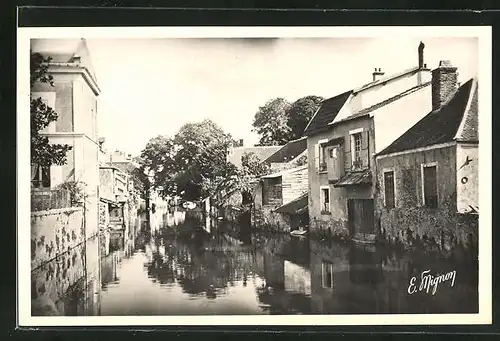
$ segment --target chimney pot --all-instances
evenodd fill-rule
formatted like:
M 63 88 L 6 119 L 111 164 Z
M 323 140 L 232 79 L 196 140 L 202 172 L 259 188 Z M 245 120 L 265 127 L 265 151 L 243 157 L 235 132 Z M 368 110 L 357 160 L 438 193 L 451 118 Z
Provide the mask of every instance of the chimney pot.
M 439 62 L 439 67 L 432 71 L 432 111 L 437 110 L 443 106 L 454 94 L 458 88 L 458 75 L 457 68 L 453 66 L 449 60 L 443 60 Z
M 373 75 L 373 81 L 376 81 L 380 79 L 385 73 L 381 71 L 381 68 L 375 68 L 375 70 L 372 75 Z

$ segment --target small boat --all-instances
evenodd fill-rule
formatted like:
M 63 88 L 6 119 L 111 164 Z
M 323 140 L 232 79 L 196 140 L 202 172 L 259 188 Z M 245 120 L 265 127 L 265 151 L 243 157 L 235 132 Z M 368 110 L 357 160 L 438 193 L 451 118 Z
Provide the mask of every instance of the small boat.
M 294 230 L 289 233 L 293 236 L 305 236 L 307 234 L 307 230 L 303 229 L 303 227 L 299 227 L 299 229 L 298 230 Z
M 193 210 L 192 209 L 196 208 L 196 203 L 188 201 L 187 201 L 182 204 L 182 207 L 185 209 Z

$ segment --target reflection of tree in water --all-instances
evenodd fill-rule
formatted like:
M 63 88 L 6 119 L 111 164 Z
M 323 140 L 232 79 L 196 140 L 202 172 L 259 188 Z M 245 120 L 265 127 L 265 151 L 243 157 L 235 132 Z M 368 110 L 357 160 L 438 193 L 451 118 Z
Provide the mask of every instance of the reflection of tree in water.
M 169 284 L 177 282 L 182 288 L 185 293 L 192 295 L 204 295 L 208 298 L 213 299 L 222 294 L 228 286 L 233 286 L 236 281 L 246 285 L 248 273 L 255 273 L 255 255 L 249 250 L 235 250 L 235 245 L 221 237 L 213 239 L 200 241 L 190 240 L 182 240 L 178 238 L 173 238 L 164 241 L 162 246 L 160 242 L 152 243 L 152 261 L 146 264 L 148 275 L 163 284 Z

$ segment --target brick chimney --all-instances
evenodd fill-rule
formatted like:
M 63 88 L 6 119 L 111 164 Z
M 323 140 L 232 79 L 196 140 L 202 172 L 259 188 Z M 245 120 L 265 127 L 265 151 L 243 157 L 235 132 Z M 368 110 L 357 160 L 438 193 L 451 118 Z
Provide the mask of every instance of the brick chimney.
M 239 146 L 242 147 L 244 146 L 244 140 L 243 139 L 239 139 Z
M 372 73 L 373 77 L 373 81 L 376 81 L 380 79 L 384 76 L 385 73 L 382 70 L 381 72 L 381 68 L 375 68 L 373 74 Z
M 432 110 L 436 110 L 440 108 L 456 91 L 458 87 L 458 75 L 457 68 L 453 66 L 449 60 L 445 60 L 439 62 L 439 67 L 433 70 L 432 71 Z

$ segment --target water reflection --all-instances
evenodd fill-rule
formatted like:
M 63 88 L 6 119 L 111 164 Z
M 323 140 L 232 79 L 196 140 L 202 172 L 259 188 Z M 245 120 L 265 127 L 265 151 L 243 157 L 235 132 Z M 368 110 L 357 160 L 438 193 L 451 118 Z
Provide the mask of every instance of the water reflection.
M 245 236 L 250 241 L 242 242 L 237 233 L 229 234 L 230 226 L 221 224 L 209 234 L 203 231 L 203 225 L 189 215 L 177 213 L 174 224 L 166 223 L 167 227 L 160 232 L 144 230 L 132 241 L 110 238 L 108 250 L 100 253 L 100 291 L 84 280 L 67 305 L 65 315 L 150 315 L 273 314 L 341 314 L 452 313 L 478 312 L 477 264 L 462 258 L 443 259 L 433 256 L 416 253 L 397 253 L 375 248 L 323 242 L 283 235 L 252 234 Z M 412 276 L 420 278 L 422 271 L 428 269 L 434 274 L 456 270 L 457 276 L 453 287 L 448 283 L 440 284 L 435 295 L 420 292 L 410 295 L 407 291 Z

